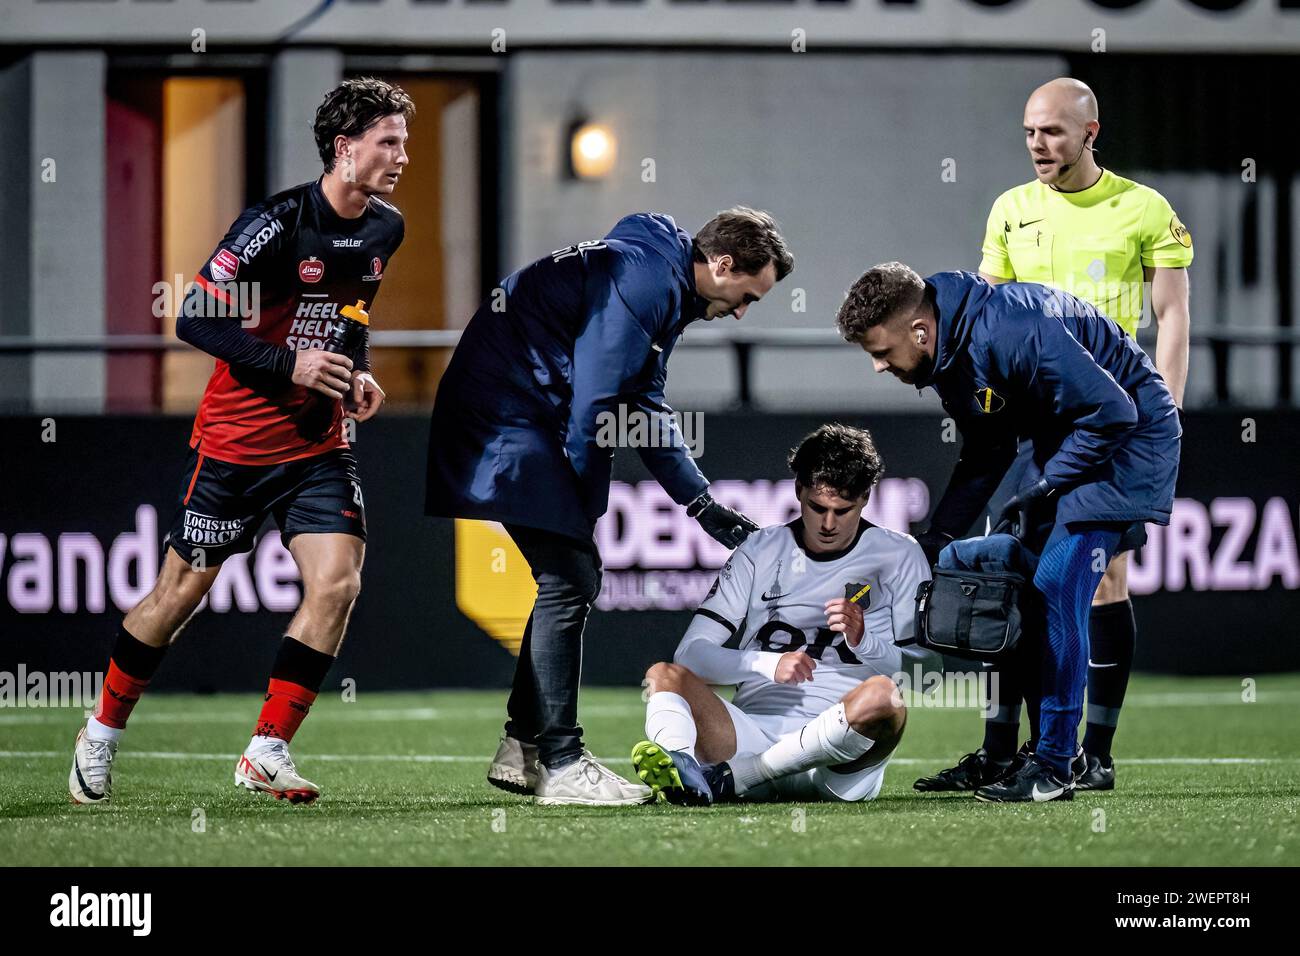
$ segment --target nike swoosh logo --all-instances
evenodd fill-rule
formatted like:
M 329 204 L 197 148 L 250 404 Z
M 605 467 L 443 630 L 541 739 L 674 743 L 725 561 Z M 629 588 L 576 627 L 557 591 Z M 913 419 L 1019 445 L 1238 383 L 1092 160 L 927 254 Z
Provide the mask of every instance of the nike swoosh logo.
M 278 775 L 278 771 L 274 773 L 271 773 L 267 771 L 264 765 L 258 765 L 258 768 L 268 781 L 274 781 Z
M 1118 666 L 1118 662 L 1116 662 L 1105 664 L 1099 664 L 1094 662 L 1090 659 L 1088 663 L 1090 667 L 1099 668 L 1107 668 L 1114 667 Z
M 103 798 L 104 794 L 95 792 L 89 788 L 80 770 L 78 763 L 74 759 L 74 768 L 76 772 L 76 777 L 84 795 L 93 800 L 99 800 Z
M 783 593 L 775 595 L 771 595 L 765 592 L 762 596 L 762 600 L 767 601 L 772 601 L 787 596 L 787 595 Z
M 1033 789 L 1032 794 L 1034 802 L 1045 802 L 1050 801 L 1061 795 L 1064 791 L 1065 787 L 1060 787 L 1050 791 L 1045 792 L 1039 790 L 1039 785 L 1035 783 Z
M 1023 229 L 1030 225 L 1040 222 L 1044 221 L 1044 218 L 1040 218 L 1026 222 L 1022 221 L 1019 224 L 1019 228 Z

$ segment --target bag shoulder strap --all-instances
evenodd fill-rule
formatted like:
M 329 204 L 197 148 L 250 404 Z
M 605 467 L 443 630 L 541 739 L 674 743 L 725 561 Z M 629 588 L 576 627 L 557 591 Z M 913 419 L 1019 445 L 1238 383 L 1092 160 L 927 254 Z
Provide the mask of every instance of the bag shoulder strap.
M 957 619 L 955 623 L 955 630 L 954 637 L 957 647 L 964 649 L 970 649 L 971 622 L 974 603 L 973 599 L 974 593 L 967 593 L 966 588 L 971 587 L 978 589 L 978 585 L 965 584 L 958 579 L 957 584 L 962 593 L 963 600 L 959 602 Z

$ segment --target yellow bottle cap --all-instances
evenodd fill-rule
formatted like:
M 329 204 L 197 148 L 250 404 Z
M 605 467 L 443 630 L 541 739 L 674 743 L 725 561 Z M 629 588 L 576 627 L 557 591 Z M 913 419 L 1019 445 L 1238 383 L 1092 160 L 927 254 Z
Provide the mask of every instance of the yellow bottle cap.
M 344 305 L 340 311 L 343 316 L 368 326 L 369 322 L 368 312 L 364 310 L 365 300 L 358 300 L 355 306 Z

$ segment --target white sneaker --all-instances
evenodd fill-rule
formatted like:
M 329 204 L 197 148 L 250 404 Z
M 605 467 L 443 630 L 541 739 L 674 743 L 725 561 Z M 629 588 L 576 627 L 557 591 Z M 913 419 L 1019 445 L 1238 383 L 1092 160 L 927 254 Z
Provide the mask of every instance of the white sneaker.
M 655 796 L 649 787 L 628 781 L 597 762 L 589 752 L 585 751 L 579 759 L 554 772 L 541 765 L 535 793 L 539 805 L 633 806 L 650 802 Z
M 532 795 L 537 785 L 539 772 L 538 750 L 536 745 L 523 742 L 503 734 L 497 752 L 493 758 L 487 777 L 488 783 L 506 791 L 523 795 Z
M 84 726 L 76 738 L 73 763 L 69 776 L 69 788 L 72 799 L 79 804 L 106 803 L 111 799 L 111 765 L 117 749 L 117 743 L 88 738 Z
M 319 796 L 320 791 L 317 785 L 299 775 L 288 750 L 287 742 L 276 738 L 266 738 L 270 743 L 251 742 L 237 763 L 234 778 L 236 786 L 273 795 L 277 799 L 287 799 L 294 804 L 311 802 Z

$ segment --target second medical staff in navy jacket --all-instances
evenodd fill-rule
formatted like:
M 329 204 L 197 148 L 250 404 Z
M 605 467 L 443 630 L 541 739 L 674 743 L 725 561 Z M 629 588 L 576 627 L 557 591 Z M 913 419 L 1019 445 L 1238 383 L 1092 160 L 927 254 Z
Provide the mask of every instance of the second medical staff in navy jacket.
M 919 388 L 933 387 L 964 437 L 959 461 L 921 542 L 933 560 L 943 543 L 964 535 L 986 505 L 1014 458 L 1019 437 L 1033 441 L 1033 462 L 1018 493 L 1002 507 L 1005 515 L 1028 513 L 1035 532 L 1027 542 L 1040 556 L 1033 584 L 1044 596 L 1048 616 L 1043 669 L 1041 728 L 1036 749 L 1016 775 L 978 790 L 975 796 L 988 801 L 1039 801 L 1071 798 L 1087 663 L 1089 605 L 1107 564 L 1122 544 L 1131 546 L 1144 522 L 1169 524 L 1178 466 L 1181 428 L 1171 393 L 1147 356 L 1125 332 L 1089 304 L 1061 291 L 1032 282 L 991 285 L 972 273 L 946 272 L 923 278 L 896 261 L 872 268 L 853 285 L 836 321 L 843 336 L 870 353 L 875 367 Z
M 534 793 L 542 804 L 633 804 L 650 799 L 649 789 L 622 779 L 596 762 L 584 751 L 577 714 L 582 631 L 600 585 L 601 567 L 592 532 L 607 507 L 613 449 L 598 442 L 602 413 L 616 413 L 620 404 L 649 416 L 662 431 L 657 440 L 636 449 L 655 478 L 717 540 L 734 549 L 756 526 L 747 518 L 713 501 L 664 399 L 668 358 L 685 327 L 695 320 L 731 315 L 737 318 L 793 269 L 793 260 L 772 217 L 740 206 L 717 215 L 693 237 L 662 214 L 625 216 L 605 237 L 555 251 L 506 278 L 470 321 L 439 385 L 430 431 L 426 512 L 434 516 L 501 521 L 528 561 L 539 592 L 522 641 L 504 735 L 489 772 L 489 782 L 513 792 Z

